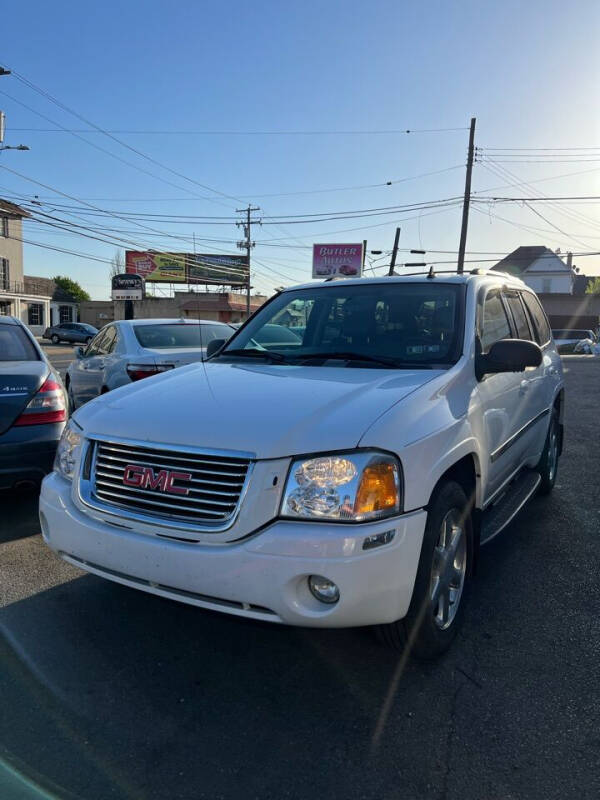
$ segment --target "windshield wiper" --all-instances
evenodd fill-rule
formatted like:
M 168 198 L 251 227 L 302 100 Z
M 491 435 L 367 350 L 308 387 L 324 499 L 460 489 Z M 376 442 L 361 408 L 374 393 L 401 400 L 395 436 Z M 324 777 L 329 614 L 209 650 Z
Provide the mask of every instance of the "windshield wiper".
M 230 356 L 254 358 L 264 358 L 274 363 L 290 363 L 288 359 L 281 353 L 255 348 L 241 348 L 237 349 L 228 349 L 223 351 L 218 355 L 221 357 L 226 356 Z
M 381 356 L 372 356 L 368 354 L 357 353 L 349 351 L 331 351 L 333 352 L 316 353 L 296 356 L 297 359 L 303 361 L 314 359 L 325 360 L 339 359 L 349 361 L 356 361 L 371 362 L 390 367 L 398 367 L 398 360 Z

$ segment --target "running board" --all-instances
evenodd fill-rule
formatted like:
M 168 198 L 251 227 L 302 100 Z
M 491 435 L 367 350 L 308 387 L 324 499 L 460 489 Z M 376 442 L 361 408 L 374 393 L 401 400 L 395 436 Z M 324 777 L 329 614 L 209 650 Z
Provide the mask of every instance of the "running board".
M 487 510 L 482 514 L 482 523 L 480 544 L 486 544 L 494 538 L 510 523 L 536 491 L 541 481 L 541 475 L 536 470 L 526 469 L 508 486 L 504 494 Z

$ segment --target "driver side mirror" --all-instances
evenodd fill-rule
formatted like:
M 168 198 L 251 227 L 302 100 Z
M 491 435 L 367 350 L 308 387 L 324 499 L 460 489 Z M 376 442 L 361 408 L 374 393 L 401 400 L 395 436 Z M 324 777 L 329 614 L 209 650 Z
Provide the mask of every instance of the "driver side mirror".
M 478 381 L 487 374 L 510 372 L 522 372 L 528 367 L 538 367 L 542 361 L 542 351 L 538 345 L 530 341 L 518 339 L 504 339 L 494 343 L 487 354 L 479 354 L 476 359 L 476 369 Z
M 84 357 L 85 349 L 84 347 L 80 346 L 79 346 L 75 348 L 75 355 L 77 359 L 80 359 Z
M 226 341 L 225 339 L 212 339 L 208 344 L 206 350 L 206 358 L 209 358 L 222 348 Z

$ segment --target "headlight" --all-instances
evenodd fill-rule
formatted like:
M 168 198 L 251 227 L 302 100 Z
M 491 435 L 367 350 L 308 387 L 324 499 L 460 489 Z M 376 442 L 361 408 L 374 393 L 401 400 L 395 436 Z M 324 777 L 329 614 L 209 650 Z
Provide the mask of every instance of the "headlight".
M 69 480 L 73 479 L 75 467 L 80 453 L 83 437 L 81 430 L 71 419 L 64 429 L 58 445 L 53 468 L 57 472 L 63 477 Z
M 308 459 L 297 459 L 292 464 L 283 496 L 281 515 L 289 518 L 357 522 L 371 521 L 400 513 L 402 504 L 401 489 L 401 469 L 398 460 L 389 454 L 366 450 L 348 454 L 326 455 Z

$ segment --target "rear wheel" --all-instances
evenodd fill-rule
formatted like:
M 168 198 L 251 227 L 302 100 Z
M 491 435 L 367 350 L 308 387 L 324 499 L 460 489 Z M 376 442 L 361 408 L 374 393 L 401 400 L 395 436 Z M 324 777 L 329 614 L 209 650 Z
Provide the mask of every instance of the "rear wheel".
M 379 626 L 378 631 L 381 641 L 397 650 L 408 652 L 422 659 L 432 659 L 443 653 L 451 644 L 461 625 L 465 598 L 472 569 L 473 547 L 472 525 L 470 504 L 461 485 L 450 480 L 437 490 L 430 506 L 411 603 L 406 617 L 394 623 Z
M 60 343 L 60 339 L 58 335 L 57 334 L 53 334 L 51 337 L 51 339 L 52 343 L 56 345 Z
M 539 494 L 549 494 L 553 489 L 556 479 L 559 456 L 559 422 L 557 410 L 553 409 L 552 416 L 543 453 L 537 468 L 541 476 L 541 481 L 538 490 Z

